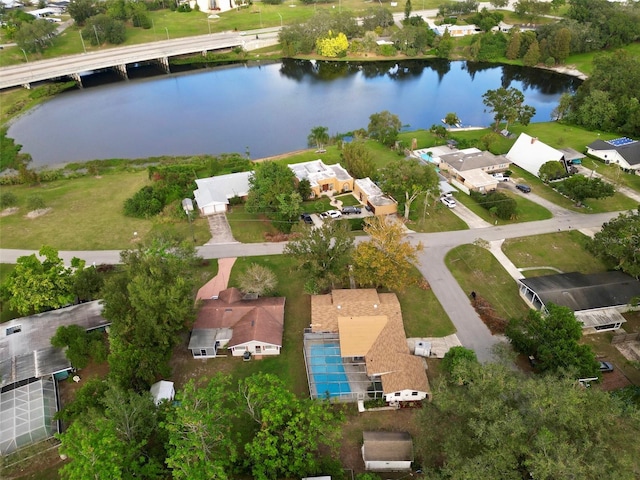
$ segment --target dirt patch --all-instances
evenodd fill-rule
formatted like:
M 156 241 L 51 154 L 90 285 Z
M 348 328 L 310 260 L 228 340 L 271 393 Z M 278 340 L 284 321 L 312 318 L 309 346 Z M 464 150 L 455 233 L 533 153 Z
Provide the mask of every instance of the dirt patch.
M 25 216 L 25 218 L 33 219 L 47 214 L 48 213 L 53 209 L 51 208 L 46 208 L 42 209 L 39 209 L 28 212 Z
M 20 210 L 19 209 L 18 207 L 10 207 L 5 209 L 0 212 L 0 217 L 3 217 L 11 215 L 16 213 Z
M 489 329 L 493 335 L 500 334 L 504 334 L 506 328 L 507 322 L 504 318 L 500 317 L 490 303 L 482 297 L 474 292 L 472 295 L 472 305 L 482 320 Z
M 597 388 L 606 391 L 610 391 L 619 389 L 631 385 L 631 381 L 624 375 L 623 371 L 618 368 L 614 365 L 614 372 L 603 373 L 602 376 L 601 381 L 597 384 Z
M 640 362 L 640 341 L 632 341 L 630 342 L 625 342 L 614 345 L 617 350 L 628 360 L 632 362 Z
M 62 408 L 63 407 L 71 403 L 75 398 L 77 392 L 90 378 L 106 378 L 109 371 L 109 367 L 108 362 L 98 363 L 91 362 L 86 368 L 79 370 L 64 381 L 59 382 L 59 394 Z M 74 382 L 72 378 L 75 374 L 80 377 L 80 382 Z

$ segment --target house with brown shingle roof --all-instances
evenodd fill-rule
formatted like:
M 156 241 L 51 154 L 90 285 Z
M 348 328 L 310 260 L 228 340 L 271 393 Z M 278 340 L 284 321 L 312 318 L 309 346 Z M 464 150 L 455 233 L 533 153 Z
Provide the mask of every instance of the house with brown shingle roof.
M 379 293 L 374 289 L 337 289 L 326 295 L 315 295 L 311 297 L 311 334 L 331 333 L 338 334 L 340 355 L 345 366 L 364 360 L 367 375 L 372 382 L 381 382 L 383 394 L 387 402 L 423 400 L 429 396 L 430 388 L 423 359 L 410 354 L 403 325 L 401 308 L 397 296 L 393 293 Z
M 285 297 L 271 297 L 245 298 L 238 288 L 230 288 L 220 292 L 217 299 L 204 300 L 194 324 L 188 348 L 195 358 L 209 358 L 217 356 L 219 349 L 226 347 L 234 356 L 241 356 L 247 351 L 254 355 L 279 355 L 282 345 Z

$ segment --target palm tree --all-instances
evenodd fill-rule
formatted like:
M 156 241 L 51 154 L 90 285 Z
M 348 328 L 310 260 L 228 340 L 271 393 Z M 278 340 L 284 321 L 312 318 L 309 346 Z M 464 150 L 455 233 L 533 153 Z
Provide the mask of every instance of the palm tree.
M 308 137 L 308 145 L 311 146 L 316 145 L 317 150 L 322 150 L 325 143 L 329 141 L 328 127 L 317 126 L 312 128 L 310 133 Z

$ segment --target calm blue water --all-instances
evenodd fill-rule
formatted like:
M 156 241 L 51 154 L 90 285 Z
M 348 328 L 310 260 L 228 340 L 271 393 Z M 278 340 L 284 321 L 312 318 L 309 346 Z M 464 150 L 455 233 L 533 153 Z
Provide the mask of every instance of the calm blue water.
M 307 136 L 313 126 L 328 126 L 331 135 L 366 127 L 371 114 L 385 110 L 392 112 L 410 129 L 427 128 L 441 120 L 449 112 L 456 112 L 465 125 L 488 126 L 492 117 L 483 110 L 482 95 L 486 90 L 513 86 L 525 92 L 526 102 L 538 111 L 533 121 L 547 121 L 561 94 L 577 88 L 579 80 L 550 72 L 516 67 L 436 60 L 432 61 L 378 62 L 368 64 L 292 61 L 261 66 L 234 66 L 109 84 L 66 93 L 42 105 L 13 123 L 8 132 L 34 159 L 33 165 L 46 165 L 105 158 L 133 158 L 168 155 L 214 154 L 228 152 L 250 153 L 251 158 L 260 158 L 307 147 Z
M 351 393 L 350 387 L 348 381 L 340 355 L 339 345 L 334 343 L 313 345 L 312 344 L 311 349 L 310 367 L 319 397 L 323 397 L 328 392 L 331 397 L 339 396 L 343 394 Z

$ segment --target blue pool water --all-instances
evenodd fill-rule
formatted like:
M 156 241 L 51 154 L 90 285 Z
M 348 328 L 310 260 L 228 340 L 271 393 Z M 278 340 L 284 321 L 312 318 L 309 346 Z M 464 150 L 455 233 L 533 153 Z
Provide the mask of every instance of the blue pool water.
M 335 343 L 311 345 L 310 368 L 316 387 L 317 391 L 319 397 L 323 397 L 329 391 L 329 396 L 334 397 L 351 392 L 340 354 L 339 344 Z

